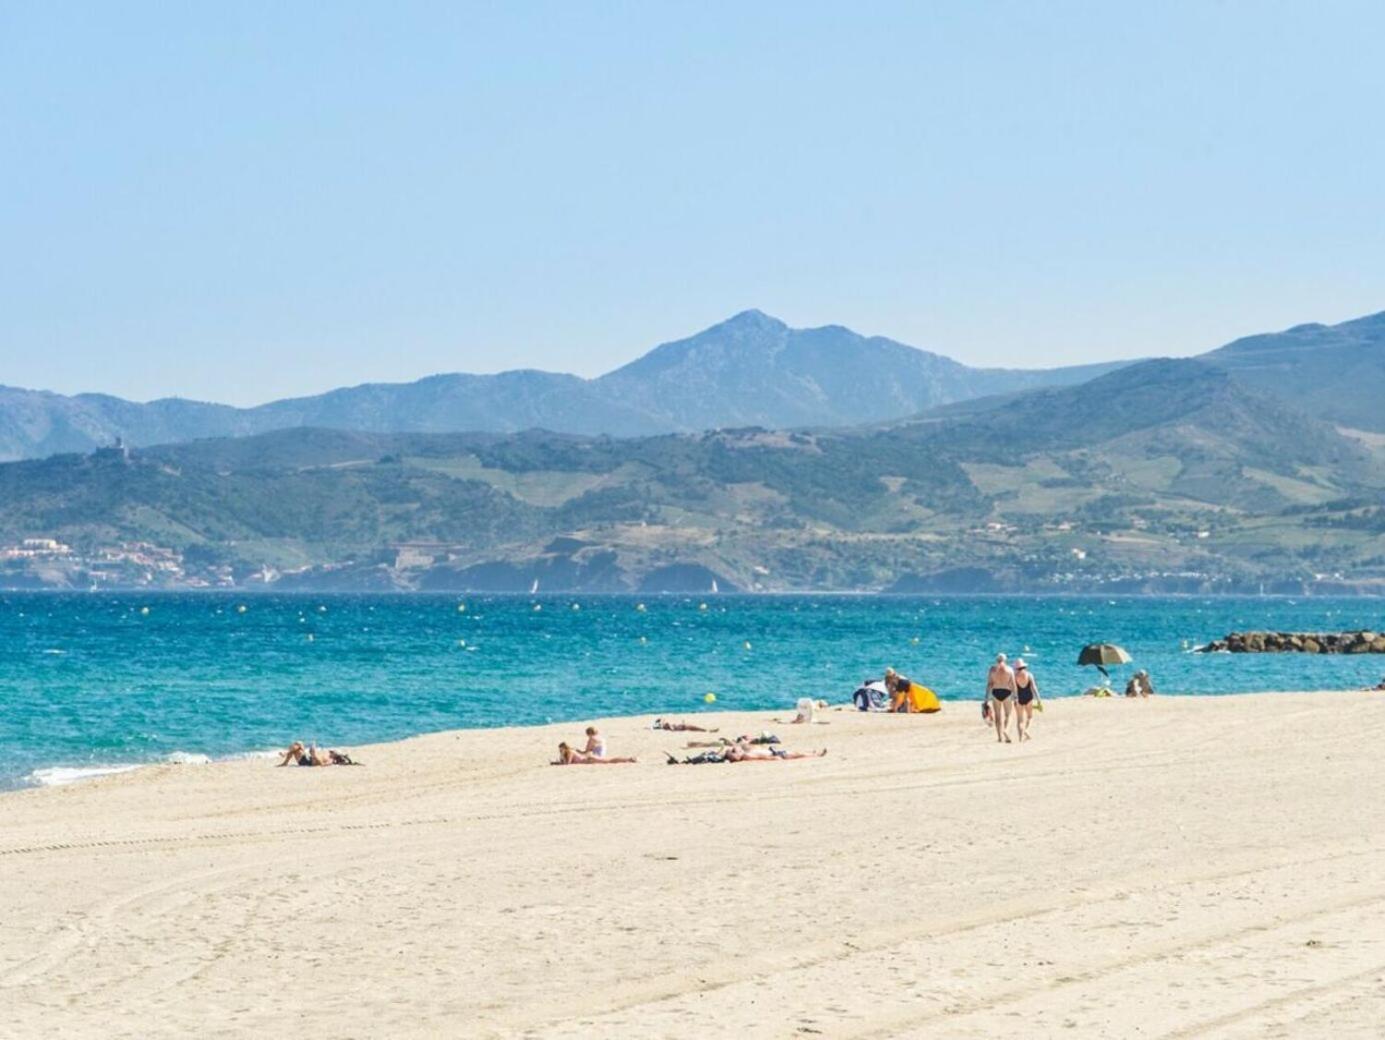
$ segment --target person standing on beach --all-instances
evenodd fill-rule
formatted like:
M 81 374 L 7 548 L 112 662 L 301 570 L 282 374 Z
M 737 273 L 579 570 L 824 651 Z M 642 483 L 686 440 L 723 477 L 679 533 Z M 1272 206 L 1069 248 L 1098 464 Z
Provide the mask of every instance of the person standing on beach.
M 1034 705 L 1038 699 L 1038 685 L 1023 658 L 1017 658 L 1014 667 L 1014 675 L 1016 694 L 1015 716 L 1017 737 L 1021 742 L 1030 739 L 1029 728 L 1033 715 Z
M 991 712 L 997 735 L 997 742 L 1012 742 L 1007 731 L 1011 713 L 1011 697 L 1016 691 L 1015 674 L 1007 663 L 1007 659 L 1005 653 L 999 653 L 988 672 L 987 679 L 987 697 L 993 706 Z

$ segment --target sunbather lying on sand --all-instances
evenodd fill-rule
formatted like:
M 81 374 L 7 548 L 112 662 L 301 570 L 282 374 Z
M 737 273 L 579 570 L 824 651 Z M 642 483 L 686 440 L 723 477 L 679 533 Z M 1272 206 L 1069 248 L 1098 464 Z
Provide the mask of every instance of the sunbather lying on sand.
M 726 756 L 728 762 L 766 761 L 800 759 L 820 757 L 827 755 L 827 749 L 811 752 L 793 752 L 775 748 L 771 748 L 765 751 L 752 751 L 745 745 L 737 744 L 727 749 Z
M 685 744 L 685 748 L 711 748 L 724 747 L 739 743 L 754 745 L 772 745 L 782 743 L 776 735 L 763 731 L 760 735 L 752 738 L 747 735 L 742 735 L 734 740 L 727 738 L 719 738 L 714 741 L 689 741 Z
M 747 743 L 733 743 L 726 747 L 703 751 L 694 756 L 684 758 L 681 762 L 673 754 L 666 752 L 667 764 L 710 764 L 803 759 L 821 757 L 827 754 L 826 748 L 815 752 L 791 752 L 773 747 L 766 751 L 753 751 Z
M 292 764 L 304 767 L 342 765 L 361 765 L 361 763 L 354 762 L 348 754 L 334 750 L 319 750 L 314 743 L 307 747 L 300 741 L 295 741 L 287 748 L 278 764 L 280 767 Z
M 636 763 L 637 759 L 630 757 L 601 757 L 575 750 L 563 741 L 559 746 L 559 759 L 550 764 L 555 765 L 620 764 Z
M 684 722 L 671 722 L 661 719 L 656 719 L 651 728 L 657 730 L 679 732 L 718 732 L 718 728 L 709 729 Z

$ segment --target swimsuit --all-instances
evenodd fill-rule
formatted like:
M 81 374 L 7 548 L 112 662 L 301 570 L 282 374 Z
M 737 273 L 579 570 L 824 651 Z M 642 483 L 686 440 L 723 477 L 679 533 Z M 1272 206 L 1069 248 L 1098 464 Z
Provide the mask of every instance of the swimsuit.
M 991 696 L 998 702 L 1002 702 L 1008 699 L 1011 691 L 1009 689 L 1001 688 L 996 688 L 991 690 Z
M 1032 682 L 1030 684 L 1017 689 L 1017 702 L 1021 705 L 1026 705 L 1032 702 L 1034 698 L 1034 690 Z

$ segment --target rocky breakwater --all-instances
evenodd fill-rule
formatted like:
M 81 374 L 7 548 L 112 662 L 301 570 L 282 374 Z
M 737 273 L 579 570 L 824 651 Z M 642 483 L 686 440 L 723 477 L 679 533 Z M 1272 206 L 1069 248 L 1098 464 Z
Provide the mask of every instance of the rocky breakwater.
M 1234 632 L 1197 649 L 1201 652 L 1262 653 L 1288 652 L 1321 654 L 1342 653 L 1352 654 L 1367 653 L 1385 653 L 1385 635 L 1368 630 L 1334 633 L 1303 633 L 1260 631 Z

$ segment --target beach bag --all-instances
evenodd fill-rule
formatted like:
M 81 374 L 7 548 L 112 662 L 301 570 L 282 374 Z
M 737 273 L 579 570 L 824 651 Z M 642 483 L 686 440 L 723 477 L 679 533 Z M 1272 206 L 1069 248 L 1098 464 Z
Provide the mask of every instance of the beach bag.
M 858 710 L 872 712 L 884 712 L 888 710 L 890 697 L 882 681 L 864 681 L 853 694 L 853 702 Z

